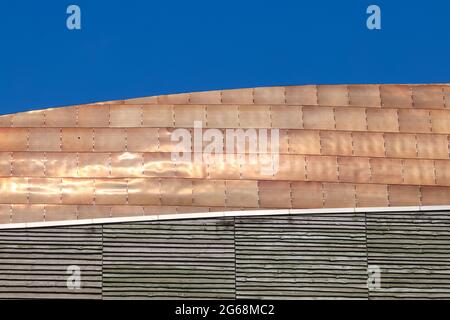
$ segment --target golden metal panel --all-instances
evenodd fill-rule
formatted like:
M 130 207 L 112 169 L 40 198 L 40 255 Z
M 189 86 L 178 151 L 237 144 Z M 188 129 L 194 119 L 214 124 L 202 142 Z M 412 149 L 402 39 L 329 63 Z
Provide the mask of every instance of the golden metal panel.
M 426 206 L 427 205 L 449 205 L 450 203 L 450 188 L 448 187 L 431 187 L 423 186 L 425 187 L 421 187 L 422 201 L 422 205 Z
M 344 182 L 366 183 L 370 183 L 371 172 L 370 169 L 369 158 L 351 157 L 338 157 L 337 162 L 338 160 L 339 176 L 339 181 Z
M 77 176 L 83 178 L 87 178 L 106 177 L 110 176 L 111 167 L 110 162 L 111 161 L 109 153 L 79 153 L 78 156 L 78 165 Z
M 97 151 L 103 152 L 107 151 L 111 152 L 118 151 L 126 151 L 126 140 L 127 134 L 126 129 L 112 128 L 96 128 L 94 131 L 94 150 Z
M 133 179 L 129 179 L 128 184 L 128 203 L 131 205 L 161 205 L 161 200 L 160 196 L 161 194 L 160 187 L 160 183 L 159 179 L 149 179 L 135 178 Z
M 291 199 L 291 190 L 289 182 L 277 181 L 259 181 L 258 183 L 260 204 L 261 208 L 292 208 Z
M 262 87 L 260 88 L 255 88 L 254 91 L 254 103 L 257 104 L 286 104 L 285 89 L 284 87 Z
M 192 128 L 194 127 L 194 121 L 200 121 L 203 127 L 206 125 L 206 107 L 202 105 L 174 105 L 174 111 L 175 127 Z
M 281 154 L 283 155 L 279 155 L 279 160 L 278 169 L 276 173 L 274 174 L 272 179 L 279 180 L 306 181 L 306 176 L 305 167 L 306 165 L 305 160 L 305 156 L 301 155 L 285 155 Z M 267 176 L 262 175 L 261 178 L 269 179 Z
M 239 128 L 239 107 L 235 105 L 222 105 L 220 106 L 207 106 L 207 127 L 212 128 Z
M 366 110 L 367 114 L 367 123 L 369 131 L 390 132 L 399 132 L 398 114 L 396 109 L 389 109 L 371 108 Z
M 226 182 L 226 206 L 237 207 L 247 207 L 254 208 L 259 207 L 258 194 L 258 190 L 257 181 L 243 181 L 231 180 Z
M 45 162 L 45 176 L 50 177 L 78 177 L 78 159 L 76 153 L 47 153 L 45 157 L 46 161 Z
M 94 200 L 94 180 L 85 179 L 63 178 L 61 183 L 62 195 L 62 204 L 93 204 Z
M 142 153 L 135 153 L 126 152 L 122 153 L 112 153 L 110 157 L 111 165 L 111 177 L 138 177 L 143 175 L 145 161 Z
M 290 153 L 297 154 L 315 154 L 317 155 L 321 153 L 320 131 L 296 130 L 288 130 L 289 144 L 289 149 Z
M 109 127 L 109 105 L 85 105 L 83 106 L 79 106 L 78 111 L 78 127 Z
M 371 180 L 373 183 L 390 184 L 403 184 L 402 169 L 402 160 L 398 159 L 373 158 L 372 158 L 370 159 L 371 173 Z
M 347 208 L 356 206 L 355 184 L 339 183 L 323 183 L 324 192 L 324 207 L 329 208 L 334 208 L 345 207 Z
M 190 154 L 188 158 L 192 160 L 186 160 L 178 159 L 174 162 L 175 168 L 175 172 L 176 177 L 185 178 L 190 178 L 203 179 L 207 177 L 207 164 L 204 162 L 199 163 L 199 162 L 192 161 L 194 155 Z
M 386 152 L 387 157 L 402 158 L 417 158 L 416 137 L 414 134 L 388 134 L 388 133 L 384 135 Z
M 12 205 L 7 205 L 1 204 L 0 207 L 0 224 L 9 224 L 11 221 Z
M 337 155 L 350 156 L 353 154 L 352 137 L 351 133 L 349 132 L 325 131 L 320 132 L 321 142 L 322 147 L 321 152 L 324 155 Z
M 450 85 L 446 84 L 448 85 L 443 86 L 444 99 L 445 103 L 445 108 L 450 108 Z
M 285 88 L 286 96 L 286 103 L 290 105 L 296 104 L 301 105 L 318 105 L 317 96 L 317 87 L 314 85 L 308 85 L 306 86 L 289 86 Z
M 0 177 L 7 177 L 12 175 L 12 153 L 8 152 L 0 152 Z
M 322 107 L 316 106 L 310 107 L 306 106 L 308 107 L 303 107 L 303 127 L 306 129 L 313 129 L 334 130 L 335 128 L 334 109 L 330 107 Z
M 45 110 L 37 110 L 35 111 L 31 111 L 18 113 L 12 115 L 12 126 L 15 127 L 45 127 Z
M 0 204 L 24 204 L 28 203 L 28 178 L 19 178 L 14 177 L 10 178 L 0 178 Z
M 225 158 L 222 158 L 208 165 L 209 171 L 209 177 L 212 179 L 240 179 L 240 165 L 235 161 L 231 162 L 227 162 Z
M 376 107 L 381 106 L 380 90 L 378 85 L 348 85 L 349 95 L 349 100 L 350 100 L 349 104 L 353 106 Z
M 382 105 L 383 107 L 404 108 L 412 108 L 412 91 L 410 86 L 400 85 L 381 85 L 380 90 Z
M 353 145 L 354 155 L 357 156 L 382 157 L 386 156 L 385 155 L 384 138 L 382 133 L 374 133 L 356 132 L 352 132 L 353 141 Z
M 28 178 L 28 195 L 29 203 L 34 204 L 61 204 L 61 179 L 53 178 Z
M 356 191 L 357 207 L 385 207 L 389 206 L 388 195 L 388 190 L 386 185 L 366 184 L 356 184 Z
M 222 93 L 222 103 L 227 104 L 253 104 L 253 89 L 238 89 L 236 90 L 223 90 Z
M 239 107 L 239 111 L 240 127 L 243 128 L 271 128 L 271 121 L 270 117 L 271 111 L 271 107 L 269 106 L 243 105 Z
M 306 156 L 306 174 L 307 180 L 312 181 L 327 181 L 331 182 L 338 181 L 338 176 L 337 157 L 333 156 Z
M 186 207 L 168 206 L 143 206 L 144 214 L 145 215 L 158 215 L 171 214 L 175 214 L 183 211 L 182 209 L 185 208 L 189 208 L 191 207 Z M 178 210 L 178 208 L 181 208 L 181 210 Z
M 412 185 L 435 185 L 435 173 L 434 162 L 433 160 L 405 159 L 403 162 L 403 169 L 404 183 Z
M 4 115 L 0 116 L 0 127 L 10 127 L 12 126 L 12 122 L 13 116 L 11 115 Z
M 141 127 L 143 120 L 143 111 L 142 106 L 138 105 L 110 105 L 110 127 Z
M 0 151 L 26 151 L 28 144 L 28 133 L 27 129 L 21 128 L 0 128 Z
M 45 110 L 45 125 L 48 127 L 77 127 L 77 107 L 64 107 L 62 108 L 49 109 Z
M 111 206 L 99 205 L 79 205 L 77 206 L 78 214 L 78 219 L 82 220 L 83 219 L 107 218 L 111 217 Z
M 221 102 L 221 91 L 208 91 L 206 92 L 194 92 L 190 94 L 190 96 L 189 103 L 194 104 L 220 104 Z
M 93 129 L 87 128 L 62 128 L 62 145 L 61 147 L 62 151 L 84 151 L 86 152 L 93 151 L 94 143 L 94 136 Z
M 349 106 L 349 99 L 348 86 L 344 85 L 317 85 L 318 95 L 318 104 L 326 106 Z
M 75 205 L 45 205 L 45 221 L 56 221 L 73 220 L 77 220 L 78 217 L 77 212 L 77 206 Z
M 362 131 L 367 131 L 366 110 L 365 108 L 336 108 L 335 110 L 336 130 Z
M 125 217 L 142 216 L 144 215 L 143 208 L 142 206 L 132 206 L 118 205 L 115 205 L 111 206 L 111 217 Z
M 187 179 L 161 179 L 161 200 L 162 205 L 182 205 L 191 206 L 193 203 L 193 190 L 192 181 Z
M 398 111 L 400 132 L 423 133 L 427 133 L 431 132 L 431 126 L 430 113 L 428 110 L 410 109 L 402 109 Z
M 176 177 L 176 169 L 175 162 L 172 161 L 170 153 L 146 153 L 142 156 L 144 157 L 143 172 L 143 176 L 148 177 Z
M 33 151 L 61 151 L 61 130 L 57 128 L 30 128 L 29 131 L 29 143 L 28 150 Z
M 131 152 L 157 152 L 159 143 L 158 138 L 158 128 L 127 128 L 127 150 Z
M 188 104 L 190 100 L 190 93 L 183 93 L 179 94 L 174 94 L 158 96 L 158 103 L 161 104 Z
M 198 206 L 225 206 L 225 198 L 226 194 L 225 181 L 198 180 L 193 180 L 193 205 Z
M 158 151 L 161 152 L 173 152 L 178 143 L 177 141 L 173 142 L 172 143 L 171 138 L 172 132 L 176 130 L 177 129 L 167 128 L 158 128 L 158 140 L 159 142 L 158 147 Z M 193 129 L 185 129 L 190 131 L 190 137 L 194 136 L 193 135 Z M 186 151 L 192 152 L 192 146 L 190 150 L 183 150 L 185 149 L 182 150 L 188 152 Z M 192 141 L 192 137 L 191 142 L 193 145 Z M 183 147 L 185 146 L 184 144 Z
M 421 205 L 421 194 L 419 186 L 409 186 L 393 185 L 388 186 L 389 202 L 389 206 L 417 206 Z
M 437 160 L 435 161 L 436 179 L 436 184 L 442 186 L 450 186 L 450 161 L 446 160 Z
M 420 158 L 439 159 L 449 159 L 449 147 L 448 136 L 444 135 L 433 135 L 429 134 L 425 135 L 421 134 L 416 135 L 417 141 L 418 155 Z
M 12 163 L 11 161 L 12 169 L 12 176 L 23 177 L 44 177 L 46 174 L 46 158 L 44 153 L 26 152 L 16 152 L 12 154 Z
M 444 108 L 444 95 L 442 86 L 436 85 L 420 85 L 418 86 L 413 86 L 412 88 L 413 106 L 417 108 Z
M 173 105 L 142 105 L 143 111 L 143 116 L 142 114 L 143 119 L 142 119 L 144 127 L 174 127 L 174 114 Z
M 271 113 L 272 127 L 275 128 L 297 129 L 301 129 L 303 127 L 302 120 L 302 108 L 299 106 L 273 106 L 271 109 Z
M 40 222 L 44 222 L 44 217 L 45 205 L 32 205 L 20 204 L 16 204 L 12 206 L 12 218 L 11 223 L 21 223 Z
M 114 204 L 127 204 L 128 194 L 127 183 L 127 179 L 94 179 L 95 186 L 94 193 L 94 199 L 95 204 L 113 205 Z
M 449 134 L 450 132 L 450 110 L 430 110 L 431 121 L 432 125 L 432 131 L 436 133 L 440 133 Z
M 301 209 L 314 208 L 323 208 L 323 190 L 322 183 L 318 182 L 294 182 L 291 184 L 292 194 L 292 202 L 293 208 Z

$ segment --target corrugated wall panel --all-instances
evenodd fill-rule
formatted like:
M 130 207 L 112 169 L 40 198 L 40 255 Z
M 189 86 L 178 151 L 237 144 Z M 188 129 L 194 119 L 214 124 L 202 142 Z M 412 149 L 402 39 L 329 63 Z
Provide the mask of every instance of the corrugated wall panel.
M 236 292 L 237 298 L 273 298 L 277 299 L 320 298 L 367 298 L 367 288 L 366 283 L 367 277 L 365 225 L 364 213 L 343 215 L 289 216 L 250 218 L 236 218 Z
M 223 219 L 194 220 L 132 224 L 105 225 L 103 230 L 104 242 L 103 287 L 103 295 L 105 299 L 124 298 L 153 298 L 157 299 L 174 298 L 194 298 L 198 299 L 211 298 L 226 298 L 231 299 L 235 297 L 235 282 L 234 223 L 232 218 Z
M 443 298 L 450 299 L 450 212 L 419 212 L 417 213 L 372 213 L 367 215 L 368 261 L 369 265 L 376 266 L 380 269 L 381 281 L 381 288 L 369 291 L 370 299 L 411 298 L 427 299 L 434 298 Z
M 0 298 L 30 299 L 41 298 L 51 298 L 100 299 L 102 290 L 102 241 L 101 226 L 90 226 L 88 227 L 50 228 L 5 231 L 0 231 Z M 81 289 L 69 289 L 67 285 L 67 279 L 72 274 L 68 272 L 68 266 L 79 266 L 81 274 Z

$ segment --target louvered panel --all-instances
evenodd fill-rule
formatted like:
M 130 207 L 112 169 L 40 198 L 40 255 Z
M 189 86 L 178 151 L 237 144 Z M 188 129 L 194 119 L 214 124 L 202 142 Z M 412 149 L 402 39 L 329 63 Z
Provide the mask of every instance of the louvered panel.
M 88 299 L 100 299 L 102 295 L 102 237 L 101 226 L 50 228 L 23 230 L 0 231 L 0 298 L 29 299 L 43 298 Z M 68 277 L 72 274 L 67 272 L 68 267 L 73 265 L 79 266 L 81 274 L 81 289 L 68 289 L 67 284 Z
M 314 215 L 266 217 L 236 218 L 236 297 L 242 299 L 261 299 L 338 298 L 367 298 L 366 273 L 365 227 L 363 214 L 353 214 L 349 215 L 336 214 L 332 215 Z
M 189 299 L 224 298 L 231 299 L 235 297 L 235 289 L 234 232 L 233 219 L 211 219 L 207 220 L 194 220 L 131 224 L 105 225 L 103 231 L 104 256 L 103 267 L 103 299 L 125 298 L 154 299 L 178 298 Z
M 381 288 L 369 291 L 369 299 L 415 298 L 422 299 L 443 298 L 450 299 L 450 276 L 448 267 L 450 263 L 450 217 L 448 212 L 405 212 L 403 213 L 373 213 L 367 214 L 367 234 L 368 266 L 379 266 L 381 273 Z

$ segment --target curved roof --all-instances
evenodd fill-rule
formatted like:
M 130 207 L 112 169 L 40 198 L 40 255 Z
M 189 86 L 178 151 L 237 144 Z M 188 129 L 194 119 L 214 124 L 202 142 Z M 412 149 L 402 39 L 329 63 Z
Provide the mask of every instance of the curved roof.
M 161 214 L 265 209 L 284 209 L 418 206 L 450 204 L 450 169 L 449 146 L 450 122 L 450 84 L 436 85 L 321 85 L 259 88 L 167 95 L 24 112 L 0 117 L 0 224 L 31 222 L 72 220 Z M 270 175 L 261 173 L 259 164 L 232 162 L 201 163 L 181 160 L 171 161 L 177 144 L 171 141 L 171 135 L 177 128 L 188 128 L 194 141 L 194 121 L 200 121 L 204 131 L 210 128 L 219 129 L 226 138 L 226 129 L 279 129 L 278 169 Z M 198 152 L 193 143 L 189 152 Z

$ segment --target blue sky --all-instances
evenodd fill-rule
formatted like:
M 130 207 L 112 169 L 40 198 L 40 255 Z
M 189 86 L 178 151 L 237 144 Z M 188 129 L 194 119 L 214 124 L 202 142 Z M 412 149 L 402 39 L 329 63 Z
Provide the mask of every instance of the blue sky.
M 260 86 L 310 84 L 367 83 L 421 83 L 450 82 L 450 0 L 421 1 L 391 0 L 365 1 L 361 0 L 269 1 L 220 0 L 198 1 L 77 0 L 67 1 L 34 0 L 26 1 L 2 1 L 0 8 L 0 106 L 2 114 L 41 108 L 171 93 Z M 380 5 L 382 12 L 382 30 L 369 31 L 366 27 L 366 8 L 371 4 Z M 81 7 L 81 30 L 71 31 L 66 28 L 66 9 L 71 3 Z

